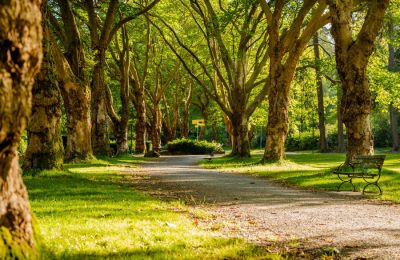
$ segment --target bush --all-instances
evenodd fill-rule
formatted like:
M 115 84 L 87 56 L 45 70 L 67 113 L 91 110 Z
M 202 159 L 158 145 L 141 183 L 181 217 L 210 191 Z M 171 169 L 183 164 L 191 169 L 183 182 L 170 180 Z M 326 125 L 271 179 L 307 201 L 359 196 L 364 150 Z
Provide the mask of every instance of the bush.
M 201 154 L 220 153 L 224 153 L 224 151 L 221 144 L 217 143 L 214 143 L 206 141 L 198 141 L 187 139 L 177 139 L 167 143 L 167 148 L 170 154 Z

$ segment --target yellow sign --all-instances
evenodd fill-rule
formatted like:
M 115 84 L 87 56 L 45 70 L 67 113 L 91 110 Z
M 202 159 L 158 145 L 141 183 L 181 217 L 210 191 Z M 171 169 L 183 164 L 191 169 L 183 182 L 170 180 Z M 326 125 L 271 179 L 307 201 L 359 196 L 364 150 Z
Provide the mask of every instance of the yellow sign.
M 205 126 L 205 123 L 197 123 L 197 126 Z
M 203 124 L 204 125 L 205 124 L 204 119 L 199 119 L 201 120 L 192 120 L 192 124 L 199 125 L 199 124 Z

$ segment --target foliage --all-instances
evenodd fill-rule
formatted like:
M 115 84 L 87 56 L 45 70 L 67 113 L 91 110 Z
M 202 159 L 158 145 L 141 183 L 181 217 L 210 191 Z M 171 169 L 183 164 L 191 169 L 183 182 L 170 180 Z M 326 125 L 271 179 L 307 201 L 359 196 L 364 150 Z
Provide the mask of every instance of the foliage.
M 27 185 L 33 210 L 36 214 L 44 242 L 47 246 L 47 252 L 42 259 L 202 259 L 221 259 L 270 258 L 269 254 L 260 248 L 237 239 L 221 238 L 217 232 L 198 229 L 191 215 L 201 220 L 207 218 L 207 215 L 194 212 L 189 215 L 189 208 L 178 201 L 163 202 L 147 195 L 132 188 L 132 182 L 139 177 L 133 169 L 142 158 L 125 156 L 111 159 L 102 159 L 78 164 L 66 164 L 63 171 L 46 171 L 34 176 L 25 176 L 25 181 Z
M 172 154 L 201 154 L 220 153 L 224 153 L 224 151 L 221 144 L 205 141 L 199 141 L 188 139 L 177 139 L 170 142 L 168 142 L 167 147 L 168 151 Z

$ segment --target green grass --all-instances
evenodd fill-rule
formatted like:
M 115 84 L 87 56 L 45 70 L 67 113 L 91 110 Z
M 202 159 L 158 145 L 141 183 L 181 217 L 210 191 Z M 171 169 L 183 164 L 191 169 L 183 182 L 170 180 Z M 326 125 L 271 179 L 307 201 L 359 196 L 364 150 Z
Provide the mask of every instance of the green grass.
M 39 173 L 25 173 L 24 180 L 28 189 L 31 205 L 38 221 L 40 232 L 46 246 L 44 259 L 196 259 L 261 258 L 266 256 L 267 251 L 238 239 L 222 238 L 218 233 L 201 229 L 195 225 L 188 207 L 178 201 L 165 202 L 135 190 L 130 184 L 134 174 L 130 170 L 136 166 L 141 159 L 126 156 L 110 159 L 95 160 L 86 163 L 66 164 L 63 171 L 46 171 Z
M 243 159 L 228 156 L 213 159 L 213 161 L 209 162 L 205 160 L 201 161 L 200 165 L 207 168 L 222 169 L 231 172 L 236 172 L 261 176 L 266 177 L 278 182 L 303 188 L 319 190 L 336 190 L 340 182 L 336 175 L 331 174 L 332 169 L 344 162 L 345 158 L 344 154 L 333 153 L 325 154 L 309 152 L 301 152 L 287 155 L 287 159 L 283 162 L 260 165 L 262 155 L 258 154 L 253 154 L 251 158 Z M 400 202 L 400 154 L 387 154 L 379 184 L 383 191 L 383 195 L 375 198 Z M 362 179 L 355 179 L 355 183 L 357 190 L 362 190 L 365 183 Z M 346 185 L 342 189 L 352 190 L 349 184 Z M 372 187 L 370 191 L 375 192 L 378 190 Z M 383 153 L 388 151 L 382 150 L 377 153 Z

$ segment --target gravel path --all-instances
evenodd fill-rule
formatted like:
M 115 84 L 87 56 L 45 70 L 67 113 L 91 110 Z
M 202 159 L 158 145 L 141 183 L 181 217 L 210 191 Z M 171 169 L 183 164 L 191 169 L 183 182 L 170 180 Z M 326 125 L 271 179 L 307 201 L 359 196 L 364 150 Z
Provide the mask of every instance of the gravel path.
M 141 170 L 145 175 L 149 175 L 160 190 L 171 192 L 180 197 L 193 198 L 198 202 L 207 202 L 212 204 L 209 209 L 213 216 L 212 224 L 221 223 L 219 227 L 223 232 L 261 244 L 284 244 L 288 247 L 294 244 L 299 248 L 303 248 L 305 252 L 322 252 L 328 248 L 340 251 L 340 257 L 347 259 L 400 259 L 400 205 L 366 200 L 359 193 L 345 192 L 310 192 L 281 186 L 262 178 L 199 168 L 195 163 L 205 156 L 164 156 L 158 160 L 143 164 Z

